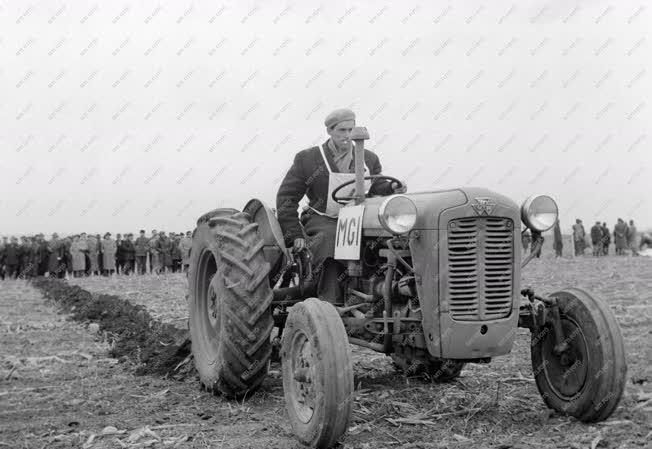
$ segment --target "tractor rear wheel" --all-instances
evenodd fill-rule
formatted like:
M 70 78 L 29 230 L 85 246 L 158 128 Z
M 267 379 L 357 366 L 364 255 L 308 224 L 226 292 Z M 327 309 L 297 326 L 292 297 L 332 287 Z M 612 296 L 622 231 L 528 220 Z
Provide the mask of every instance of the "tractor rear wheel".
M 340 316 L 332 304 L 315 298 L 309 298 L 291 307 L 284 330 L 281 349 L 283 382 L 286 407 L 292 428 L 296 436 L 305 444 L 313 448 L 330 448 L 347 430 L 351 414 L 353 399 L 353 372 L 351 354 L 348 337 Z
M 197 219 L 197 226 L 207 222 L 211 219 L 215 217 L 225 216 L 229 216 L 239 212 L 238 210 L 229 208 L 219 208 L 210 211 L 204 214 Z
M 201 382 L 206 389 L 224 394 L 229 397 L 241 397 L 255 390 L 266 377 L 272 348 L 270 338 L 273 322 L 270 305 L 273 297 L 268 280 L 269 265 L 265 260 L 262 249 L 263 243 L 257 235 L 257 224 L 251 223 L 248 214 L 225 211 L 211 211 L 210 217 L 203 216 L 193 236 L 189 275 L 189 323 L 194 360 Z
M 537 386 L 545 403 L 551 408 L 565 414 L 573 416 L 584 422 L 595 422 L 607 419 L 616 408 L 621 398 L 626 381 L 626 365 L 623 339 L 618 325 L 611 309 L 604 301 L 593 297 L 583 290 L 571 288 L 549 295 L 558 301 L 562 331 L 566 348 L 561 351 L 556 346 L 556 337 L 553 325 L 547 325 L 538 331 L 532 333 L 531 354 L 533 371 Z

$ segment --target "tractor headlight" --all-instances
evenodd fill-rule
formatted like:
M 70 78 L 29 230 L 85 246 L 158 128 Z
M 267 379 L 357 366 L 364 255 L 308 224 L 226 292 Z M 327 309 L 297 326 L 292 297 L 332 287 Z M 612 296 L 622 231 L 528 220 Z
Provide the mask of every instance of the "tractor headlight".
M 392 234 L 403 234 L 409 232 L 415 225 L 417 217 L 417 208 L 413 201 L 407 197 L 402 195 L 395 195 L 386 199 L 381 205 L 378 212 L 379 220 L 383 227 Z
M 553 227 L 558 218 L 558 207 L 555 201 L 550 197 L 546 195 L 535 195 L 526 199 L 521 208 L 521 218 L 525 225 L 529 228 L 539 232 L 543 232 L 548 230 Z

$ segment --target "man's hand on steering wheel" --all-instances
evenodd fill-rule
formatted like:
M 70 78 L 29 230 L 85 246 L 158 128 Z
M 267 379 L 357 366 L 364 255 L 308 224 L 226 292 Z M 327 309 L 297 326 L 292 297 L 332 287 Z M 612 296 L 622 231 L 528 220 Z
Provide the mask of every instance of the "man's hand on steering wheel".
M 376 183 L 379 181 L 389 183 L 393 194 L 405 193 L 407 189 L 406 183 L 394 177 L 383 175 L 372 175 L 364 177 L 364 180 L 370 180 Z M 343 188 L 355 183 L 355 180 L 351 180 L 339 185 L 331 194 L 332 199 L 336 202 L 343 205 L 354 199 L 354 195 L 348 196 L 339 196 L 337 195 Z M 374 188 L 373 184 L 370 190 L 371 192 Z M 366 197 L 370 197 L 369 193 L 367 193 Z
M 397 181 L 392 181 L 390 185 L 395 195 L 396 194 L 403 194 L 407 192 L 407 185 L 405 181 L 401 181 L 400 183 L 395 182 Z

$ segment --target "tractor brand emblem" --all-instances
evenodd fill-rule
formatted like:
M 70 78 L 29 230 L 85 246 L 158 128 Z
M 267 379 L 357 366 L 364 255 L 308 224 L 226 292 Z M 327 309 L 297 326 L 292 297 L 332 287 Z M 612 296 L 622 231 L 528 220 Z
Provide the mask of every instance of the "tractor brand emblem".
M 493 211 L 493 210 L 496 205 L 490 198 L 484 197 L 474 198 L 474 203 L 473 201 L 472 206 L 475 211 L 477 215 L 490 215 Z

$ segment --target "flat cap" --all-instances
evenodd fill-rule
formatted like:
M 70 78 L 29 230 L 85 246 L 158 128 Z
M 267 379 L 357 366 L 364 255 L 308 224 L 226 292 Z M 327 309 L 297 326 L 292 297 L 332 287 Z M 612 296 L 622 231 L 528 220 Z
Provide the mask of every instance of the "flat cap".
M 324 123 L 327 128 L 331 128 L 339 123 L 343 121 L 351 120 L 355 121 L 355 114 L 352 110 L 344 108 L 340 108 L 342 109 L 337 109 L 328 114 L 325 119 Z

